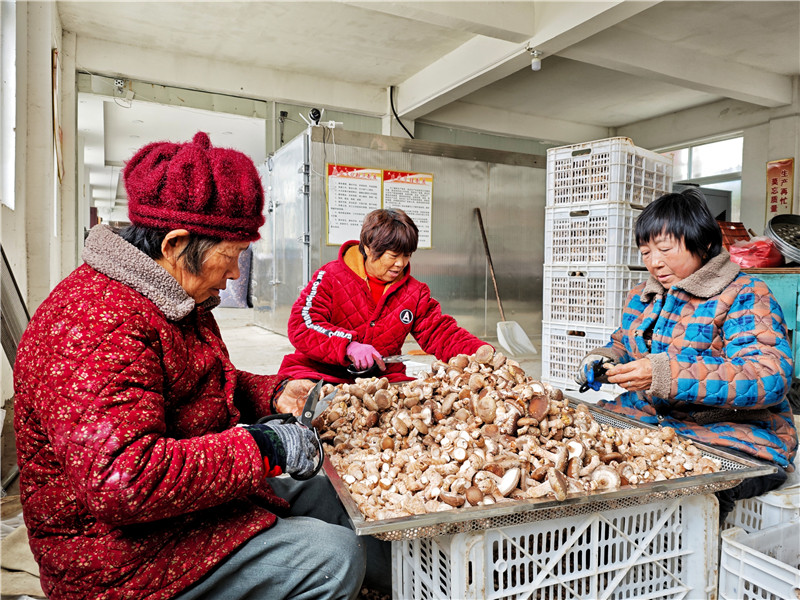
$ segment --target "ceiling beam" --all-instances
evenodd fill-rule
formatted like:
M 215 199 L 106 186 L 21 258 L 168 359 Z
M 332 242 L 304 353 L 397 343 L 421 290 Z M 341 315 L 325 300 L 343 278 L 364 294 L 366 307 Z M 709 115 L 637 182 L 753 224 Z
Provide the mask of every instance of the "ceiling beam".
M 83 71 L 128 79 L 255 99 L 265 99 L 311 106 L 322 104 L 330 109 L 379 116 L 386 113 L 386 87 L 352 83 L 340 80 L 220 61 L 185 54 L 181 55 L 156 49 L 126 45 L 78 35 L 76 63 Z
M 408 119 L 416 119 L 528 66 L 531 62 L 527 47 L 541 50 L 543 57 L 558 53 L 564 48 L 583 40 L 658 3 L 657 1 L 628 2 L 620 1 L 605 2 L 559 3 L 554 2 L 534 3 L 534 22 L 529 22 L 529 29 L 536 33 L 525 43 L 479 35 L 420 71 L 397 86 L 396 107 L 399 115 Z
M 609 128 L 544 117 L 514 113 L 505 110 L 456 101 L 424 117 L 425 122 L 443 126 L 508 136 L 535 139 L 543 143 L 566 144 L 577 143 L 595 139 L 601 139 L 609 136 Z
M 535 18 L 535 2 L 525 1 L 495 3 L 488 2 L 378 2 L 346 2 L 346 4 L 367 10 L 388 14 L 439 26 L 452 30 L 465 32 L 517 43 L 526 41 L 530 36 L 530 30 Z
M 722 58 L 679 47 L 638 33 L 614 27 L 578 44 L 562 50 L 558 55 L 574 60 L 642 77 L 665 82 L 716 95 L 772 108 L 792 103 L 792 81 L 790 77 L 758 69 Z

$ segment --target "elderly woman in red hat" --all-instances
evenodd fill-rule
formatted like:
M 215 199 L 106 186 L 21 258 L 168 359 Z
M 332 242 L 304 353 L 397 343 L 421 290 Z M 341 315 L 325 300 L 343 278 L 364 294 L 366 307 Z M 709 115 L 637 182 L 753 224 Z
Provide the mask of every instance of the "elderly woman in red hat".
M 228 279 L 238 278 L 238 258 L 263 225 L 263 191 L 253 161 L 235 150 L 212 147 L 207 135 L 199 132 L 190 143 L 152 143 L 138 152 L 124 168 L 132 226 L 117 232 L 102 224 L 90 230 L 83 253 L 84 263 L 60 283 L 37 310 L 21 340 L 14 371 L 17 446 L 23 514 L 44 590 L 51 599 L 120 598 L 153 600 L 171 598 L 348 598 L 357 595 L 366 568 L 363 544 L 347 526 L 347 518 L 324 477 L 314 477 L 301 487 L 270 478 L 281 473 L 303 476 L 314 471 L 316 447 L 312 432 L 298 424 L 253 422 L 270 413 L 273 401 L 297 400 L 308 390 L 291 381 L 278 399 L 279 377 L 244 373 L 233 366 L 211 311 Z

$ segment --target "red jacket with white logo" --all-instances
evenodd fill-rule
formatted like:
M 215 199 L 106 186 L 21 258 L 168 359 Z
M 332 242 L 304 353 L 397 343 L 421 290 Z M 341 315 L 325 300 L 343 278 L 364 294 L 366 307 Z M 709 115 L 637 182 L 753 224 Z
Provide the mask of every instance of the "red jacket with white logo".
M 346 370 L 351 363 L 345 355 L 346 348 L 351 341 L 370 344 L 383 356 L 399 355 L 407 335 L 411 334 L 425 351 L 444 361 L 460 353 L 471 354 L 485 343 L 459 326 L 451 316 L 443 314 L 439 303 L 431 297 L 428 286 L 410 276 L 410 265 L 396 282 L 389 284 L 377 305 L 372 298 L 357 241 L 350 241 L 341 247 L 338 259 L 325 265 L 316 272 L 293 306 L 288 325 L 289 339 L 298 351 L 284 358 L 278 375 L 293 378 L 323 379 L 333 383 L 353 382 L 353 377 Z M 408 380 L 403 363 L 387 364 L 386 371 L 377 373 L 393 382 Z

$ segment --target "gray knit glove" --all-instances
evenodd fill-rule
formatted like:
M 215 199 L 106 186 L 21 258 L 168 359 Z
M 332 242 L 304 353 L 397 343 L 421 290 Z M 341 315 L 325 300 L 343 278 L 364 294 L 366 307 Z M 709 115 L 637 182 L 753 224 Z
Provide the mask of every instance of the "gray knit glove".
M 306 427 L 296 423 L 289 424 L 272 421 L 256 426 L 268 428 L 277 435 L 284 451 L 285 461 L 285 472 L 299 476 L 308 476 L 315 470 L 318 449 L 314 432 Z

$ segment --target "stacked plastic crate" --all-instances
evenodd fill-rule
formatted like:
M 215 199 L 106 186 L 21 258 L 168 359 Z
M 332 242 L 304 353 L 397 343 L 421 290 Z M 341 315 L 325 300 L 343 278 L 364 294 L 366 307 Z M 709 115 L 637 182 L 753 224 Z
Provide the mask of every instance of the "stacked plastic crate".
M 789 480 L 780 488 L 759 496 L 737 501 L 734 510 L 729 514 L 721 535 L 719 575 L 719 599 L 724 600 L 782 600 L 786 598 L 800 598 L 800 483 L 796 474 L 800 471 L 800 457 L 796 457 L 794 463 L 795 471 L 789 474 Z
M 621 323 L 622 310 L 627 293 L 647 277 L 634 237 L 634 224 L 643 207 L 672 189 L 672 163 L 669 158 L 635 146 L 630 139 L 618 137 L 550 149 L 547 154 L 547 173 L 542 345 L 542 379 L 565 390 L 578 389 L 574 379 L 581 359 L 590 349 L 607 344 L 611 334 Z M 613 386 L 607 385 L 602 387 L 606 395 L 614 393 Z
M 558 600 L 586 600 L 602 598 L 666 600 L 715 597 L 717 543 L 715 521 L 717 517 L 716 499 L 710 493 L 613 508 L 609 505 L 575 509 L 571 515 L 496 528 L 392 542 L 392 598 L 426 599 L 443 598 L 481 598 L 488 600 L 540 598 Z

